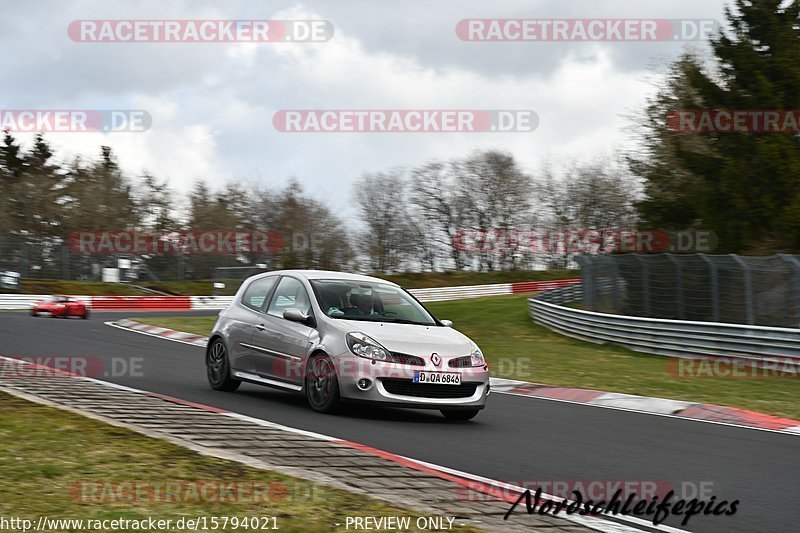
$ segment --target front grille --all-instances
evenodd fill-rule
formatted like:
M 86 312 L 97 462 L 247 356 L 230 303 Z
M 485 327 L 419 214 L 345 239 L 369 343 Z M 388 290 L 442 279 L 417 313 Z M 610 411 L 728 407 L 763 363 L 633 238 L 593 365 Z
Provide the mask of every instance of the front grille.
M 469 383 L 463 383 L 459 385 L 450 385 L 419 383 L 415 383 L 411 380 L 403 379 L 383 379 L 382 383 L 386 391 L 392 394 L 407 396 L 444 399 L 451 398 L 467 398 L 475 394 L 478 384 L 473 382 Z
M 464 356 L 462 357 L 454 358 L 449 361 L 448 366 L 452 368 L 463 368 L 472 367 L 471 360 L 471 356 Z
M 394 363 L 416 366 L 425 366 L 425 362 L 422 358 L 412 355 L 394 352 L 390 352 Z

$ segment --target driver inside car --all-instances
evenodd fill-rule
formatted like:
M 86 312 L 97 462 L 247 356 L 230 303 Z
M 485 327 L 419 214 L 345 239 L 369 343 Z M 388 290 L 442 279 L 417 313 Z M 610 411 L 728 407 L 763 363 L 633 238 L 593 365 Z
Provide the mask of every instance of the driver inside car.
M 350 296 L 350 304 L 344 311 L 345 316 L 359 316 L 378 315 L 374 308 L 373 298 L 371 293 L 360 293 L 352 292 Z

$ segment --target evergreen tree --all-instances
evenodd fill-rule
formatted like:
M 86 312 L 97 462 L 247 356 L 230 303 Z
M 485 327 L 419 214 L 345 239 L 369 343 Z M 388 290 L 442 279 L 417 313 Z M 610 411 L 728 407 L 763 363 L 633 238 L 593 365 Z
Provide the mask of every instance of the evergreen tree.
M 638 205 L 646 223 L 671 229 L 702 227 L 715 231 L 720 239 L 721 251 L 762 253 L 800 249 L 800 138 L 797 134 L 772 132 L 687 134 L 668 131 L 667 118 L 679 109 L 800 110 L 800 28 L 798 24 L 800 2 L 734 0 L 734 6 L 725 10 L 729 29 L 711 41 L 716 68 L 704 68 L 697 57 L 686 55 L 672 67 L 663 88 L 646 109 L 644 125 L 645 151 L 631 158 L 631 169 L 645 179 L 645 200 Z
M 27 164 L 24 153 L 10 132 L 6 129 L 3 136 L 3 141 L 0 145 L 0 196 L 0 207 L 2 211 L 0 215 L 0 228 L 5 236 L 15 231 L 18 227 L 19 214 L 22 209 L 22 200 L 19 196 L 23 173 Z

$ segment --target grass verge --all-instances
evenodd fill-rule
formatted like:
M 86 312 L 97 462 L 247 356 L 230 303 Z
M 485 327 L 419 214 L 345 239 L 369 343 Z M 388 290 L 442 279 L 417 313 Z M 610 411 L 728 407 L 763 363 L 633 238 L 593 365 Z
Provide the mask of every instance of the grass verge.
M 467 335 L 479 345 L 490 363 L 493 376 L 561 386 L 585 388 L 731 406 L 800 420 L 800 406 L 798 389 L 800 378 L 744 379 L 676 377 L 669 371 L 670 358 L 639 353 L 611 345 L 597 345 L 565 337 L 533 323 L 528 314 L 526 296 L 499 296 L 483 298 L 430 303 L 426 305 L 438 318 L 453 320 L 455 328 Z M 140 318 L 133 320 L 208 336 L 216 317 L 166 318 Z
M 0 457 L 0 516 L 32 519 L 35 526 L 39 517 L 74 519 L 172 519 L 174 524 L 180 517 L 277 517 L 277 526 L 282 531 L 331 531 L 348 516 L 409 516 L 413 525 L 417 515 L 370 498 L 272 472 L 247 467 L 239 463 L 203 456 L 176 445 L 64 411 L 30 402 L 0 392 L 0 441 L 4 450 Z M 122 500 L 141 493 L 130 490 L 115 492 L 111 489 L 134 481 L 141 487 L 162 487 L 165 482 L 184 484 L 215 482 L 234 482 L 263 489 L 258 498 L 245 490 L 242 497 L 215 498 L 212 490 L 206 500 L 200 493 L 180 490 L 170 494 L 184 494 L 178 503 L 165 503 L 147 493 L 130 501 L 109 501 L 114 494 L 123 494 Z M 87 498 L 86 486 L 102 488 Z M 65 528 L 58 531 L 85 531 L 89 529 Z M 170 528 L 161 531 L 183 531 L 187 529 Z

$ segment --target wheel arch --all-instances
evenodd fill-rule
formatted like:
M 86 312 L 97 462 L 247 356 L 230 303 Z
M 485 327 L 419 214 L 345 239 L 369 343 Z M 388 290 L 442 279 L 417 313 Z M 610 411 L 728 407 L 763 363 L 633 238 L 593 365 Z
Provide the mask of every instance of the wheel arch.
M 315 347 L 303 363 L 302 370 L 302 375 L 305 377 L 306 370 L 309 362 L 313 359 L 318 356 L 326 356 L 333 361 L 332 356 L 322 347 Z
M 211 346 L 216 340 L 220 340 L 225 346 L 227 353 L 227 344 L 223 335 L 219 332 L 215 332 L 209 337 L 207 342 L 205 351 L 207 356 Z
M 306 373 L 308 368 L 308 364 L 315 358 L 318 356 L 324 356 L 328 357 L 331 361 L 335 371 L 336 369 L 336 365 L 331 354 L 326 351 L 323 346 L 315 347 L 305 360 L 302 365 L 301 374 L 303 376 L 302 383 L 302 391 L 305 392 L 306 388 Z

